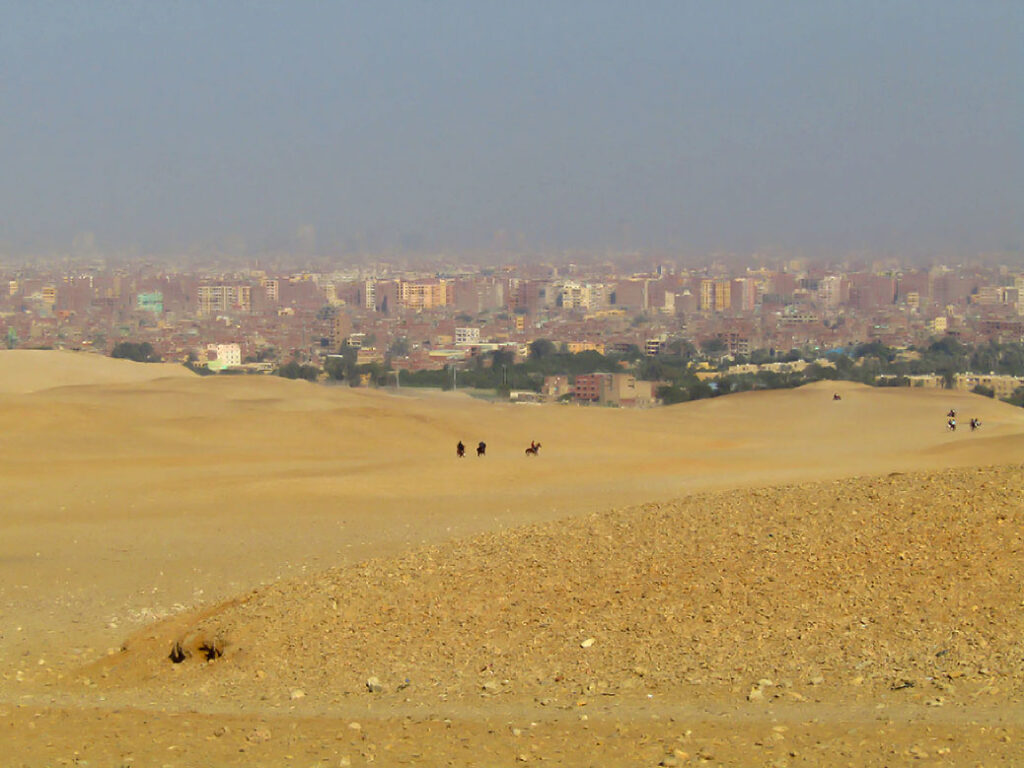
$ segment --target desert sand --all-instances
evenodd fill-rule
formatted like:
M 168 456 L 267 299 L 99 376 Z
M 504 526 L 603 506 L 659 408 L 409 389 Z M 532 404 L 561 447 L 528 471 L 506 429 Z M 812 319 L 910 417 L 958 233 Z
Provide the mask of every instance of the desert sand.
M 644 411 L 486 403 L 462 393 L 379 392 L 256 377 L 198 378 L 181 369 L 51 351 L 0 354 L 0 740 L 11 765 L 512 765 L 535 762 L 557 765 L 1014 765 L 1024 763 L 1024 588 L 1024 410 L 968 393 L 832 384 L 740 395 Z M 981 431 L 946 431 L 944 413 L 951 408 L 984 421 Z M 454 457 L 458 442 L 487 441 L 487 457 Z M 532 439 L 544 445 L 536 459 L 522 454 Z

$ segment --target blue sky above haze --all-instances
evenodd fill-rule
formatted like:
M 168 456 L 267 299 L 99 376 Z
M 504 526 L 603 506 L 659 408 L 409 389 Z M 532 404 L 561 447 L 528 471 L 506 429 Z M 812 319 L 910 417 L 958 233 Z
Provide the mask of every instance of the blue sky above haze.
M 970 252 L 1024 248 L 1024 3 L 1012 2 L 478 2 L 137 2 L 0 2 L 0 251 L 67 249 L 78 232 L 94 232 L 101 247 L 166 251 L 203 243 L 244 242 L 250 252 L 287 247 L 331 252 L 402 247 L 426 250 L 502 247 L 665 248 L 690 253 L 715 250 L 799 249 L 830 253 L 858 250 Z

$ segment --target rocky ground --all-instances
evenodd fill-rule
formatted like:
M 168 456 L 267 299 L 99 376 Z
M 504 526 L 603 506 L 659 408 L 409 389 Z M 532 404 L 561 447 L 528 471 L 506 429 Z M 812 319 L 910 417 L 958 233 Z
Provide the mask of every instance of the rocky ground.
M 115 682 L 159 681 L 213 698 L 267 697 L 288 700 L 297 688 L 305 691 L 305 705 L 363 695 L 369 678 L 377 678 L 382 695 L 440 701 L 525 696 L 552 703 L 635 691 L 689 701 L 704 688 L 737 687 L 751 700 L 812 695 L 818 688 L 935 691 L 934 706 L 950 700 L 954 687 L 991 687 L 993 679 L 1024 683 L 1024 470 L 1020 466 L 883 477 L 709 494 L 475 537 L 268 587 L 221 607 L 183 630 L 173 621 L 174 638 L 148 629 L 102 667 Z M 179 665 L 167 659 L 175 641 L 183 649 Z

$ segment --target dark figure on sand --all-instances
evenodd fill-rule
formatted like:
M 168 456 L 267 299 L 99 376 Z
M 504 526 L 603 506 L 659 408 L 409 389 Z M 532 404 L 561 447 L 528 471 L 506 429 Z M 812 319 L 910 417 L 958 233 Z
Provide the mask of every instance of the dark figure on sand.
M 465 454 L 465 447 L 461 440 L 457 443 L 457 457 L 462 458 Z
M 537 456 L 541 444 L 538 442 L 531 441 L 531 445 L 525 451 L 525 456 Z
M 485 456 L 486 450 L 486 442 L 480 441 L 477 447 L 476 452 L 478 457 L 482 457 Z

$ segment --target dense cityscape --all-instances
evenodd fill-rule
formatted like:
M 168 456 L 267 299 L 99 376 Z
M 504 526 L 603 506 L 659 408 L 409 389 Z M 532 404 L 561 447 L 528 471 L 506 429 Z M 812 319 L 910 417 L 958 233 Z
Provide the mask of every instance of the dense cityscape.
M 496 267 L 438 265 L 429 269 L 381 262 L 335 270 L 239 268 L 221 272 L 176 270 L 158 262 L 112 266 L 99 259 L 89 263 L 4 269 L 7 289 L 0 298 L 0 328 L 8 348 L 70 349 L 151 361 L 181 362 L 202 373 L 274 373 L 294 377 L 345 380 L 353 386 L 480 386 L 520 400 L 559 399 L 615 405 L 649 405 L 744 389 L 795 385 L 809 378 L 856 378 L 872 384 L 892 383 L 967 388 L 1009 399 L 1024 382 L 1020 350 L 1024 335 L 1024 274 L 1005 265 L 897 267 L 889 263 L 829 265 L 796 260 L 753 268 L 714 263 L 697 270 L 663 262 L 630 273 L 619 263 L 535 263 Z M 861 363 L 861 373 L 835 369 L 837 354 Z M 928 349 L 960 358 L 928 365 Z M 864 366 L 866 352 L 874 356 L 875 366 Z

